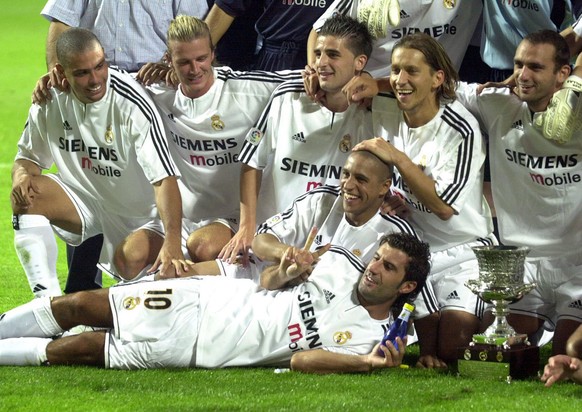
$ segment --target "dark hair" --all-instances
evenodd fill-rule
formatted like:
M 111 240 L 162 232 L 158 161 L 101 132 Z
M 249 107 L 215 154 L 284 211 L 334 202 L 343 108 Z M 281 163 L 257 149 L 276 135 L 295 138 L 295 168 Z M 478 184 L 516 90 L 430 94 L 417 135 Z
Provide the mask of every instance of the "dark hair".
M 63 32 L 58 38 L 56 44 L 56 53 L 59 63 L 64 67 L 68 67 L 71 55 L 83 53 L 94 48 L 95 44 L 102 48 L 100 41 L 94 33 L 86 29 L 73 27 Z
M 404 303 L 413 301 L 424 287 L 431 268 L 431 258 L 430 249 L 428 243 L 422 241 L 413 235 L 406 233 L 392 233 L 383 236 L 380 240 L 380 245 L 386 243 L 391 247 L 402 251 L 407 254 L 410 260 L 406 268 L 405 276 L 402 282 L 409 281 L 416 282 L 416 287 L 411 293 L 400 295 L 394 303 L 392 308 L 393 312 L 399 312 L 404 304 Z
M 346 46 L 355 56 L 364 55 L 369 58 L 372 52 L 373 42 L 373 38 L 366 25 L 353 18 L 339 14 L 335 14 L 326 20 L 318 33 L 318 36 L 333 36 L 337 38 L 347 39 Z
M 523 41 L 526 41 L 534 45 L 544 44 L 548 44 L 553 46 L 555 50 L 554 59 L 555 66 L 554 73 L 558 72 L 564 65 L 569 65 L 570 59 L 570 53 L 568 45 L 565 39 L 557 32 L 546 29 L 530 33 L 524 37 Z
M 393 46 L 393 51 L 399 48 L 406 48 L 418 50 L 424 55 L 426 61 L 433 73 L 440 70 L 444 72 L 444 81 L 437 91 L 437 99 L 455 100 L 456 96 L 456 85 L 459 80 L 459 76 L 447 53 L 441 44 L 431 36 L 425 33 L 419 32 L 408 35 L 404 37 Z

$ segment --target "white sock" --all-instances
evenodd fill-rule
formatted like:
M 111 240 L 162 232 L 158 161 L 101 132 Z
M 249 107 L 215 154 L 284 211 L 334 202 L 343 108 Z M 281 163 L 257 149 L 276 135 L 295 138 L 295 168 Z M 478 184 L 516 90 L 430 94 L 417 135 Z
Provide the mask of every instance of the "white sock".
M 58 251 L 54 234 L 48 219 L 41 215 L 17 215 L 19 228 L 15 230 L 14 243 L 17 254 L 27 276 L 32 291 L 36 297 L 47 296 L 57 296 L 62 294 L 56 271 L 56 263 Z
M 48 338 L 29 338 L 15 338 L 0 340 L 0 365 L 21 366 L 39 366 L 47 362 L 46 347 L 53 340 Z
M 57 323 L 52 313 L 49 297 L 42 297 L 10 310 L 5 313 L 0 315 L 0 339 L 23 337 L 51 337 L 59 334 L 64 331 Z

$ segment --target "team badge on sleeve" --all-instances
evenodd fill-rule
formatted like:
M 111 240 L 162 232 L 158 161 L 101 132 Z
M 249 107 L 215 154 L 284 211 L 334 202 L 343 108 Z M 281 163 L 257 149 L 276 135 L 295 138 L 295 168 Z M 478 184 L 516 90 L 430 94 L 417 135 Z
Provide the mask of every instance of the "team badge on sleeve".
M 266 224 L 269 226 L 273 226 L 278 223 L 282 221 L 282 217 L 281 214 L 278 214 L 270 218 L 266 221 Z
M 443 5 L 444 3 L 445 8 L 450 9 L 454 8 L 456 4 L 456 0 L 443 0 Z
M 109 125 L 106 130 L 104 138 L 106 143 L 108 144 L 112 144 L 114 139 L 114 134 L 111 125 Z
M 252 128 L 248 133 L 246 137 L 246 141 L 251 144 L 255 146 L 259 144 L 259 143 L 262 139 L 263 135 L 261 131 L 260 130 L 256 128 Z
M 224 129 L 225 125 L 223 121 L 221 120 L 219 115 L 213 115 L 211 118 L 211 125 L 214 130 L 219 131 Z
M 344 332 L 342 331 L 338 332 L 336 332 L 333 337 L 334 342 L 340 345 L 341 345 L 345 344 L 348 340 L 352 338 L 352 336 L 351 332 L 347 331 Z
M 339 144 L 339 150 L 343 153 L 348 153 L 352 148 L 351 136 L 349 134 L 345 134 L 347 135 L 344 135 Z

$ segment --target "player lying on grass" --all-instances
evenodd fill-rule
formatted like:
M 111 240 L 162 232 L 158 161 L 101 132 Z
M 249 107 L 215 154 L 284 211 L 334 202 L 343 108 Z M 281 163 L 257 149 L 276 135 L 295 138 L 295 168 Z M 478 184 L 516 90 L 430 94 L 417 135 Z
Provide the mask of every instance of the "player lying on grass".
M 378 342 L 393 318 L 391 314 L 423 287 L 430 269 L 430 254 L 428 245 L 407 234 L 399 233 L 386 236 L 367 268 L 349 251 L 336 247 L 325 247 L 313 253 L 295 248 L 289 248 L 279 266 L 265 270 L 261 282 L 265 290 L 249 280 L 218 277 L 197 277 L 132 283 L 95 291 L 86 291 L 54 298 L 40 298 L 0 315 L 0 365 L 82 364 L 121 369 L 179 367 L 288 366 L 295 370 L 318 373 L 370 371 L 374 369 L 400 366 L 405 352 L 405 342 L 398 340 L 398 351 L 391 343 L 379 347 L 384 356 L 377 355 Z M 318 263 L 306 282 L 291 288 L 278 289 L 304 272 L 319 258 Z M 51 338 L 81 324 L 104 329 L 55 339 Z

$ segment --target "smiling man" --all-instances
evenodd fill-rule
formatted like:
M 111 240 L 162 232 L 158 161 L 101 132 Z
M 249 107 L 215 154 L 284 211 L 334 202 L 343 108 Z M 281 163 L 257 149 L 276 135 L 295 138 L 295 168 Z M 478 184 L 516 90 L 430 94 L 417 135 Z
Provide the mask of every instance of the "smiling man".
M 372 48 L 372 39 L 366 27 L 354 19 L 339 16 L 329 20 L 320 33 L 315 53 L 317 72 L 327 92 L 320 104 L 312 102 L 306 94 L 302 81 L 282 84 L 273 94 L 271 100 L 254 127 L 248 132 L 240 154 L 240 159 L 243 164 L 240 185 L 241 201 L 240 230 L 222 251 L 220 257 L 234 262 L 240 251 L 246 254 L 253 238 L 257 222 L 261 222 L 288 206 L 296 196 L 324 184 L 338 185 L 342 167 L 352 147 L 357 143 L 372 136 L 370 112 L 355 105 L 349 106 L 346 98 L 341 89 L 355 75 L 361 73 L 365 66 Z
M 168 134 L 170 152 L 182 177 L 179 183 L 183 206 L 182 239 L 184 254 L 196 262 L 215 259 L 222 248 L 231 238 L 238 228 L 239 202 L 240 163 L 238 157 L 245 135 L 259 117 L 277 86 L 285 81 L 302 78 L 299 71 L 264 72 L 260 71 L 239 72 L 227 67 L 213 67 L 214 55 L 209 29 L 203 21 L 191 16 L 180 15 L 171 21 L 167 35 L 169 65 L 174 69 L 179 81 L 178 89 L 162 83 L 151 85 L 147 89 L 161 114 Z M 147 265 L 152 264 L 163 241 L 164 228 L 159 219 L 132 234 L 117 251 L 116 260 L 124 278 L 131 279 L 138 275 Z M 168 70 L 167 66 L 148 64 L 152 70 Z
M 447 362 L 454 362 L 457 357 L 457 347 L 467 345 L 479 327 L 485 304 L 463 284 L 468 280 L 478 277 L 478 264 L 471 247 L 494 244 L 496 240 L 494 236 L 490 211 L 482 192 L 485 146 L 476 119 L 459 103 L 455 101 L 455 87 L 458 76 L 445 50 L 434 38 L 422 33 L 406 36 L 394 46 L 390 84 L 394 94 L 374 97 L 373 108 L 376 138 L 357 145 L 353 150 L 367 150 L 395 166 L 394 190 L 403 200 L 410 212 L 409 220 L 413 227 L 421 231 L 431 247 L 433 265 L 429 278 L 438 300 L 441 312 L 439 325 L 438 350 L 439 357 Z
M 56 260 L 57 250 L 53 230 L 67 243 L 77 245 L 87 238 L 103 233 L 105 239 L 100 262 L 111 264 L 115 247 L 129 234 L 158 214 L 166 227 L 167 235 L 156 256 L 156 265 L 165 273 L 174 272 L 176 261 L 183 259 L 180 244 L 181 203 L 177 181 L 178 172 L 170 156 L 162 122 L 150 98 L 130 76 L 108 68 L 103 49 L 96 36 L 86 29 L 73 28 L 62 34 L 57 42 L 58 69 L 65 76 L 71 87 L 71 94 L 52 89 L 52 99 L 44 104 L 31 106 L 25 128 L 18 144 L 18 150 L 12 172 L 11 202 L 14 215 L 15 247 L 35 296 L 60 295 L 61 291 L 56 274 Z M 55 164 L 59 174 L 42 174 L 43 169 L 48 169 Z
M 567 42 L 558 34 L 548 29 L 528 34 L 519 45 L 514 56 L 514 74 L 517 82 L 514 90 L 490 88 L 480 94 L 476 92 L 478 85 L 461 83 L 457 91 L 459 99 L 480 121 L 489 137 L 492 191 L 498 219 L 501 240 L 504 244 L 530 247 L 530 252 L 526 258 L 524 283 L 536 282 L 537 287 L 510 307 L 511 313 L 508 320 L 518 333 L 526 333 L 533 337 L 545 325 L 555 329 L 552 347 L 553 355 L 566 353 L 567 339 L 582 322 L 582 308 L 580 304 L 582 281 L 582 134 L 579 130 L 567 142 L 559 142 L 544 134 L 537 125 L 541 117 L 545 116 L 554 93 L 560 89 L 570 74 L 570 55 Z
M 405 344 L 398 338 L 398 351 L 391 342 L 384 346 L 378 344 L 396 311 L 424 285 L 430 266 L 429 246 L 410 235 L 400 233 L 386 236 L 366 268 L 359 259 L 343 248 L 332 248 L 323 255 L 289 247 L 280 265 L 264 272 L 262 283 L 277 292 L 269 292 L 248 280 L 217 277 L 197 277 L 149 282 L 135 282 L 97 291 L 81 292 L 51 299 L 47 297 L 33 301 L 0 315 L 0 365 L 69 365 L 82 364 L 118 369 L 256 366 L 289 366 L 295 370 L 319 373 L 342 372 L 368 372 L 375 369 L 400 366 L 405 352 Z M 50 338 L 78 324 L 97 326 L 104 329 L 56 339 Z M 282 287 L 309 267 L 315 258 L 321 258 L 308 281 L 294 287 Z

